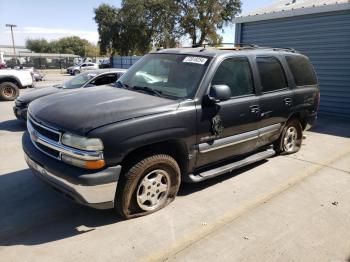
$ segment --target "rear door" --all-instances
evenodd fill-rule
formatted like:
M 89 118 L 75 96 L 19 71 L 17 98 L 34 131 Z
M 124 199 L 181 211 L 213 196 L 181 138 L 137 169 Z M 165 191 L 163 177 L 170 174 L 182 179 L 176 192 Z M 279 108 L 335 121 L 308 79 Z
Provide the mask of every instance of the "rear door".
M 258 137 L 258 113 L 255 109 L 258 105 L 258 98 L 255 93 L 253 77 L 251 67 L 247 57 L 231 57 L 224 60 L 220 63 L 213 77 L 210 85 L 228 85 L 231 90 L 231 99 L 210 105 L 202 104 L 197 110 L 197 117 L 199 152 L 197 159 L 197 167 L 223 160 L 230 157 L 239 155 L 255 150 Z
M 269 143 L 277 138 L 283 125 L 287 120 L 291 112 L 291 108 L 293 104 L 293 93 L 291 89 L 288 85 L 287 77 L 281 62 L 278 57 L 272 56 L 257 56 L 256 61 L 260 83 L 260 113 L 259 136 L 258 147 Z

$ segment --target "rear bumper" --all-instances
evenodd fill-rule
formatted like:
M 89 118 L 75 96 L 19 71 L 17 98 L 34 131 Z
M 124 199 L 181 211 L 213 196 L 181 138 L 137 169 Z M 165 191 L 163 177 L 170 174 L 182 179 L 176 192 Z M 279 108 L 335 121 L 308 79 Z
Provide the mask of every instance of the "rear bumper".
M 62 195 L 78 203 L 95 208 L 102 209 L 113 208 L 116 189 L 121 169 L 121 166 L 115 166 L 96 171 L 85 170 L 68 165 L 58 160 L 52 158 L 44 154 L 34 147 L 29 137 L 28 132 L 26 132 L 23 137 L 22 142 L 23 149 L 25 153 L 25 159 L 32 172 L 43 181 L 47 183 Z

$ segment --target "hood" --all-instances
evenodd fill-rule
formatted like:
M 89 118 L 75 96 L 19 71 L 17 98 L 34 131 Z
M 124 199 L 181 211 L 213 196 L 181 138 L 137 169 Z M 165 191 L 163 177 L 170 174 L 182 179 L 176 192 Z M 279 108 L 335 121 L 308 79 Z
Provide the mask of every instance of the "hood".
M 69 92 L 63 92 L 39 99 L 31 103 L 29 109 L 30 115 L 38 121 L 63 130 L 72 132 L 81 135 L 85 135 L 90 131 L 98 127 L 117 122 L 140 117 L 155 114 L 176 110 L 178 106 L 179 102 L 177 101 L 133 91 L 110 86 L 100 86 L 84 89 L 79 89 Z
M 32 90 L 24 94 L 19 96 L 17 99 L 19 101 L 27 104 L 38 98 L 52 94 L 58 93 L 62 91 L 63 89 L 56 87 L 45 87 L 47 88 L 42 88 L 34 90 Z

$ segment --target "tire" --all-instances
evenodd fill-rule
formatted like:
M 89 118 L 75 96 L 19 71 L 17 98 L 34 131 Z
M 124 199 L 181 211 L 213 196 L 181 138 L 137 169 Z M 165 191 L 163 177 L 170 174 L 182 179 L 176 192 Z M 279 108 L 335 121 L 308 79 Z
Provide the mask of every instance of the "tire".
M 74 70 L 73 74 L 74 76 L 80 73 L 80 71 L 78 70 Z
M 302 133 L 302 127 L 299 120 L 295 119 L 290 119 L 286 124 L 282 131 L 281 135 L 278 140 L 274 143 L 274 149 L 277 153 L 284 154 L 291 154 L 299 151 L 301 147 L 302 143 L 303 134 Z
M 163 154 L 158 154 L 143 158 L 126 171 L 125 175 L 119 180 L 115 198 L 115 207 L 120 216 L 128 219 L 149 214 L 154 212 L 166 206 L 174 200 L 177 194 L 181 180 L 180 169 L 176 161 L 171 156 Z
M 11 82 L 4 82 L 0 84 L 0 100 L 11 101 L 15 100 L 18 97 L 19 93 L 19 89 L 17 85 Z

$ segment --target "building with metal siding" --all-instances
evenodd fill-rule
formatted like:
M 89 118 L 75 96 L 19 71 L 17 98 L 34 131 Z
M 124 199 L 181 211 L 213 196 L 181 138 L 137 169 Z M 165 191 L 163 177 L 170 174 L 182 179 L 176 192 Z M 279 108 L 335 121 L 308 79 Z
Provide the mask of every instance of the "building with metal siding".
M 261 10 L 249 15 L 239 17 L 235 19 L 236 27 L 235 43 L 251 43 L 263 46 L 284 47 L 290 47 L 295 49 L 308 56 L 312 62 L 317 73 L 321 92 L 321 101 L 319 113 L 325 115 L 329 115 L 340 116 L 350 118 L 350 3 L 348 0 L 343 2 L 331 3 L 333 1 L 324 1 L 299 0 L 294 1 L 281 1 L 274 5 Z M 299 4 L 292 8 L 293 4 Z M 309 5 L 314 2 L 315 5 Z M 303 2 L 306 6 L 302 6 Z M 316 5 L 321 3 L 321 6 Z

